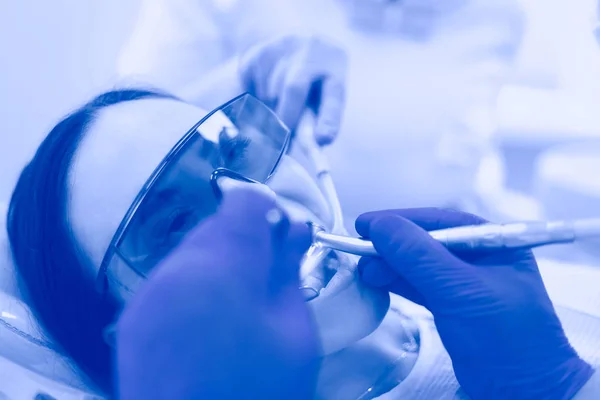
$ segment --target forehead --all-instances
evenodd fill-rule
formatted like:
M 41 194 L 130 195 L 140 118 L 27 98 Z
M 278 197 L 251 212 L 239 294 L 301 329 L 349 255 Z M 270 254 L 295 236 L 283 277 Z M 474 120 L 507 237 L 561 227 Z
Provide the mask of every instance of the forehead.
M 123 103 L 108 107 L 100 111 L 96 119 L 89 127 L 76 153 L 70 170 L 69 185 L 70 195 L 69 214 L 75 237 L 92 260 L 96 267 L 98 267 L 114 233 L 132 202 L 156 167 L 169 151 L 190 128 L 206 115 L 206 111 L 179 101 L 168 99 L 146 99 Z

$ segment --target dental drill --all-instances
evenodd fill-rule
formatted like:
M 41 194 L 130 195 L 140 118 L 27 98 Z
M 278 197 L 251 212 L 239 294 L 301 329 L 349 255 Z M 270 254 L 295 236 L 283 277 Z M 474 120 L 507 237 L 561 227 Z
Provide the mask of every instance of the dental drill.
M 521 222 L 502 224 L 485 224 L 459 227 L 430 231 L 430 235 L 450 250 L 479 250 L 486 249 L 491 250 L 525 248 L 531 248 L 555 244 L 564 244 L 586 239 L 600 238 L 600 218 L 593 218 L 568 221 L 532 222 Z M 372 242 L 364 239 L 328 233 L 321 227 L 311 224 L 313 235 L 313 245 L 331 249 L 360 256 L 370 256 L 377 257 L 378 254 Z
M 532 248 L 556 244 L 565 244 L 587 239 L 600 238 L 600 218 L 592 218 L 567 221 L 547 221 L 517 222 L 502 224 L 485 224 L 459 227 L 430 231 L 431 237 L 439 242 L 450 250 L 498 250 L 503 249 Z M 317 181 L 330 206 L 333 217 L 333 228 L 328 232 L 323 227 L 309 223 L 312 230 L 312 244 L 301 265 L 300 275 L 307 300 L 315 299 L 326 283 L 322 272 L 318 268 L 331 251 L 335 250 L 338 256 L 354 262 L 361 256 L 379 257 L 379 255 L 372 242 L 366 239 L 350 237 L 343 224 L 343 217 L 340 204 L 325 156 L 314 140 L 311 129 L 304 128 L 298 136 L 298 141 L 303 152 L 313 164 L 316 171 Z
M 314 135 L 315 117 L 307 112 L 303 117 L 296 132 L 295 141 L 314 168 L 317 183 L 329 206 L 333 222 L 331 233 L 340 237 L 350 237 L 344 225 L 343 215 L 340 203 L 330 171 L 329 163 L 321 148 L 316 142 Z M 324 271 L 318 269 L 334 248 L 328 246 L 324 246 L 314 241 L 303 259 L 300 269 L 300 278 L 303 283 L 300 289 L 304 292 L 307 301 L 318 297 L 321 289 L 326 285 Z M 356 264 L 358 260 L 357 256 L 349 252 L 336 253 L 341 263 Z

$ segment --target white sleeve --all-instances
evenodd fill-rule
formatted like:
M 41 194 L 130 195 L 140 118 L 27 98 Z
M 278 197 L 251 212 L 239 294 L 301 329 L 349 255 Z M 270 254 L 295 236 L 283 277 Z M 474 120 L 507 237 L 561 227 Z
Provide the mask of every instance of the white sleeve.
M 179 95 L 183 89 L 190 93 L 189 86 L 199 87 L 203 86 L 200 81 L 205 81 L 226 63 L 232 64 L 232 58 L 256 42 L 285 33 L 296 31 L 299 24 L 293 16 L 293 1 L 285 0 L 274 2 L 270 0 L 142 0 L 139 14 L 132 33 L 122 48 L 117 67 L 117 73 L 120 80 L 129 83 L 145 83 Z M 228 74 L 237 73 L 236 68 L 228 67 Z
M 129 82 L 147 84 L 177 93 L 178 89 L 204 72 L 213 68 L 227 58 L 227 55 L 220 28 L 211 14 L 210 1 L 198 0 L 143 0 L 131 35 L 126 41 L 118 58 L 117 71 L 118 77 Z

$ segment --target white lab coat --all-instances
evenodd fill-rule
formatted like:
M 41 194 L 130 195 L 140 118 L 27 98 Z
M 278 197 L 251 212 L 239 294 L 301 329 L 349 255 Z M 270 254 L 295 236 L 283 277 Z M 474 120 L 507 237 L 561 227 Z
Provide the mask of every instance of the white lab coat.
M 349 26 L 341 5 L 345 1 L 325 0 L 279 0 L 145 0 L 134 32 L 123 51 L 118 66 L 119 74 L 127 81 L 149 82 L 208 108 L 215 106 L 241 89 L 236 81 L 236 55 L 261 39 L 292 32 L 324 34 L 346 48 L 350 57 L 347 106 L 340 137 L 328 153 L 344 211 L 350 223 L 362 212 L 374 209 L 420 206 L 463 206 L 466 200 L 475 195 L 476 176 L 482 158 L 491 149 L 496 97 L 509 72 L 522 35 L 522 16 L 515 0 L 460 0 L 443 2 L 449 10 L 426 23 L 432 32 L 430 40 L 421 43 L 407 35 L 376 36 L 356 30 Z M 422 3 L 435 10 L 440 0 L 407 3 Z
M 134 31 L 122 50 L 117 67 L 118 74 L 128 84 L 142 83 L 159 87 L 204 107 L 210 109 L 229 99 L 230 94 L 238 94 L 242 89 L 237 77 L 237 55 L 256 43 L 279 33 L 298 30 L 287 21 L 294 21 L 292 12 L 283 2 L 263 0 L 242 1 L 232 0 L 213 1 L 163 0 L 143 0 Z M 214 91 L 210 90 L 213 84 L 217 86 Z M 258 13 L 253 10 L 269 10 Z M 270 19 L 269 15 L 278 15 Z

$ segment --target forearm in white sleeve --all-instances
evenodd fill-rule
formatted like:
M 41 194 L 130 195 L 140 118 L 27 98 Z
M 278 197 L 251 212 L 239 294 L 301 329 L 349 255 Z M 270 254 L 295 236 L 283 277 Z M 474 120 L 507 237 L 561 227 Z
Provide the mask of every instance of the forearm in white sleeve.
M 227 1 L 205 0 L 143 0 L 133 31 L 121 51 L 117 67 L 119 79 L 130 84 L 140 83 L 160 88 L 186 99 L 199 99 L 207 97 L 198 91 L 208 83 L 202 81 L 217 80 L 222 82 L 237 78 L 237 66 L 235 57 L 259 41 L 301 30 L 293 15 L 293 8 L 288 8 L 290 1 L 273 2 L 265 0 L 231 0 Z M 212 83 L 212 90 L 217 86 Z
M 211 1 L 199 0 L 143 0 L 132 33 L 123 46 L 117 64 L 117 72 L 120 79 L 130 83 L 146 84 L 166 90 L 175 94 L 193 80 L 211 70 L 228 58 L 220 28 L 211 13 L 211 8 L 206 6 Z

